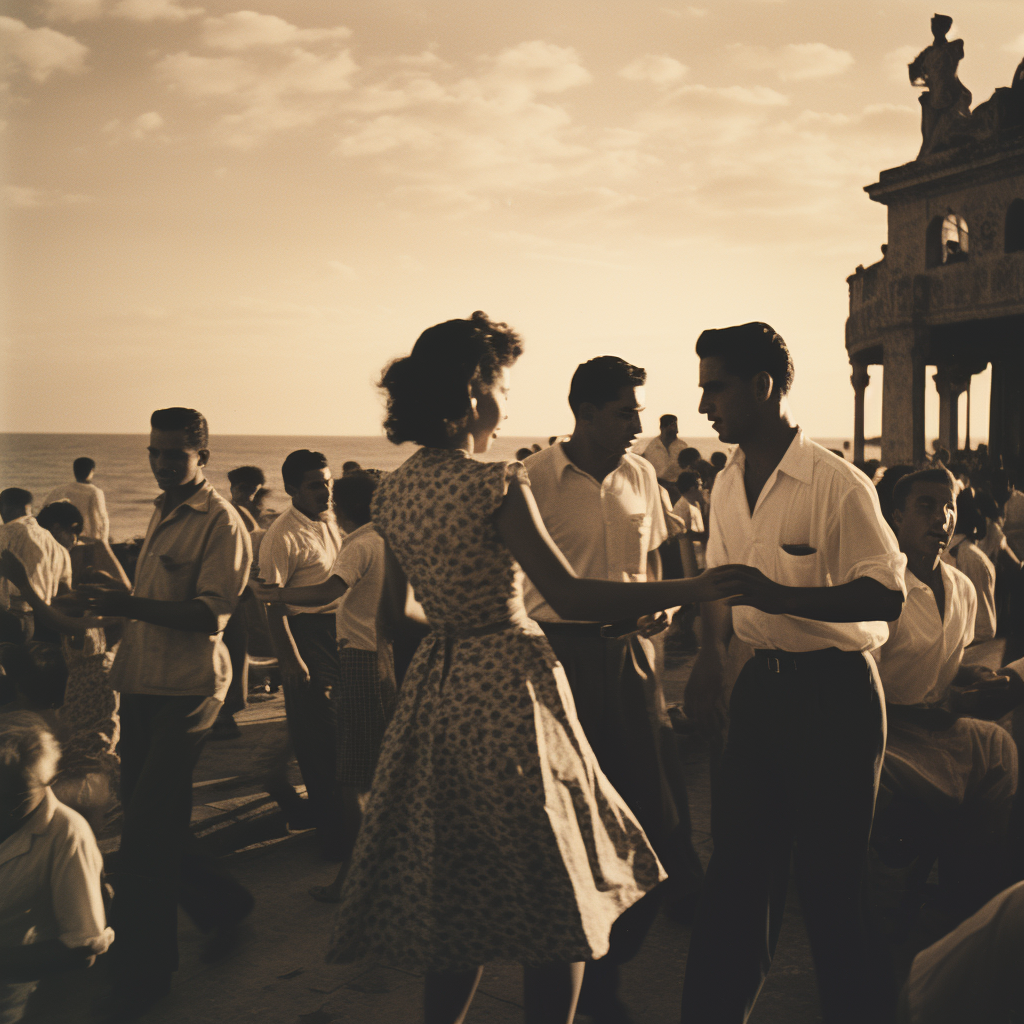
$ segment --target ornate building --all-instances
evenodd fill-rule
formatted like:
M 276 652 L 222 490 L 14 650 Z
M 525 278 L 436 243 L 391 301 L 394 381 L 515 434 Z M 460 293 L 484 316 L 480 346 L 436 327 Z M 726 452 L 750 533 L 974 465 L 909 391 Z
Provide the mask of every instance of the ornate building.
M 850 310 L 845 332 L 855 394 L 854 458 L 864 459 L 864 393 L 872 365 L 883 365 L 882 460 L 886 465 L 920 462 L 925 456 L 924 404 L 929 375 L 940 395 L 940 444 L 952 452 L 958 448 L 958 399 L 973 375 L 993 364 L 988 447 L 1009 465 L 1024 460 L 1024 60 L 1017 70 L 1012 87 L 997 89 L 991 99 L 966 115 L 963 96 L 971 97 L 956 78 L 956 65 L 963 52 L 963 42 L 946 43 L 948 20 L 939 16 L 931 23 L 936 41 L 910 65 L 911 80 L 930 87 L 922 96 L 922 153 L 911 163 L 881 172 L 879 181 L 865 188 L 871 198 L 888 209 L 888 238 L 880 261 L 849 276 Z M 941 98 L 954 97 L 944 108 Z

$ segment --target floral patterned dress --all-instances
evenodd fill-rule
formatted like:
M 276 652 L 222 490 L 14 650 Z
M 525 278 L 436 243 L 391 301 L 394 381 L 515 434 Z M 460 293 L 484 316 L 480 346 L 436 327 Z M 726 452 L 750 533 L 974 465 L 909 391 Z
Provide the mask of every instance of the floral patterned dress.
M 665 876 L 637 821 L 602 773 L 578 723 L 568 682 L 539 627 L 524 614 L 521 571 L 492 522 L 512 476 L 526 471 L 518 464 L 476 462 L 460 451 L 423 448 L 381 482 L 374 498 L 374 521 L 406 573 L 431 623 L 432 634 L 420 644 L 400 689 L 396 713 L 386 733 L 370 797 L 343 892 L 328 959 L 342 963 L 367 955 L 409 970 L 454 971 L 497 960 L 534 964 L 590 960 L 607 953 L 609 931 L 616 918 Z

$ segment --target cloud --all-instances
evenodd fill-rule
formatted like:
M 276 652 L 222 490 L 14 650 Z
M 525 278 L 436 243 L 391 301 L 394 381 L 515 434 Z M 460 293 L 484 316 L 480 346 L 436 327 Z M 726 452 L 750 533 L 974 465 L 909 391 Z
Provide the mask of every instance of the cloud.
M 268 47 L 346 39 L 351 35 L 351 30 L 343 26 L 324 28 L 302 29 L 277 16 L 242 10 L 220 17 L 206 17 L 202 24 L 202 40 L 208 47 L 233 51 L 240 51 L 255 47 Z
M 723 87 L 711 87 L 701 84 L 682 86 L 678 93 L 699 96 L 720 98 L 736 103 L 757 106 L 784 106 L 790 103 L 789 97 L 768 87 L 762 86 L 747 87 L 738 85 Z
M 11 185 L 5 185 L 3 191 L 6 204 L 13 208 L 25 209 L 46 207 L 76 205 L 95 201 L 94 197 L 78 194 L 70 194 L 52 190 L 39 189 L 31 187 Z
M 182 22 L 205 13 L 202 7 L 183 7 L 175 0 L 119 0 L 110 11 L 113 15 L 141 22 L 153 22 L 157 21 Z
M 328 266 L 346 280 L 357 280 L 360 276 L 356 270 L 348 264 L 338 261 L 328 261 Z
M 738 43 L 728 45 L 727 50 L 736 64 L 751 70 L 773 70 L 782 81 L 796 81 L 828 77 L 843 73 L 853 65 L 855 59 L 848 51 L 835 49 L 823 43 L 810 43 L 788 44 L 775 48 Z
M 104 0 L 46 0 L 45 7 L 46 14 L 49 20 L 65 20 L 74 22 L 93 19 L 100 17 L 103 11 Z
M 688 67 L 670 56 L 654 55 L 649 54 L 638 58 L 628 64 L 619 71 L 620 76 L 631 81 L 645 81 L 660 85 L 667 85 L 677 81 L 687 75 Z
M 891 81 L 900 82 L 909 84 L 908 66 L 922 49 L 920 46 L 904 45 L 888 52 L 884 56 L 883 61 L 887 74 L 887 78 Z
M 1008 41 L 1001 47 L 1005 51 L 1017 55 L 1024 54 L 1024 31 L 1014 39 Z
M 0 15 L 0 49 L 7 52 L 4 60 L 5 70 L 22 70 L 37 82 L 44 82 L 57 70 L 72 74 L 83 71 L 87 47 L 72 37 L 46 27 L 30 28 L 17 19 Z
M 164 126 L 164 118 L 157 111 L 150 111 L 135 118 L 130 127 L 130 133 L 134 139 L 142 139 L 152 135 L 152 134 Z

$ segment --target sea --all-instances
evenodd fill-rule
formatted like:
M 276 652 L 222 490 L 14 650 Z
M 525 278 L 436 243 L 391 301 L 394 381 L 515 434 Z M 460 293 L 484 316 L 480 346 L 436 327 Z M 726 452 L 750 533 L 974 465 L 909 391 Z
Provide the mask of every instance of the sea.
M 111 524 L 111 542 L 125 541 L 145 534 L 158 490 L 149 468 L 147 453 L 148 435 L 110 434 L 0 433 L 0 489 L 15 486 L 31 491 L 36 512 L 52 488 L 73 480 L 72 463 L 76 457 L 89 456 L 98 464 L 93 482 L 105 492 Z M 354 460 L 364 467 L 390 470 L 398 467 L 416 449 L 410 444 L 395 446 L 382 436 L 213 435 L 210 442 L 211 459 L 205 473 L 215 488 L 227 497 L 229 490 L 226 472 L 241 465 L 257 465 L 264 470 L 271 493 L 267 506 L 280 510 L 288 504 L 278 470 L 287 455 L 295 449 L 306 448 L 325 453 L 335 475 L 340 475 L 343 462 Z M 518 449 L 536 444 L 547 446 L 548 437 L 516 437 L 499 435 L 484 457 L 487 461 L 513 460 Z M 715 437 L 686 439 L 707 458 L 713 451 L 731 451 Z M 851 459 L 850 438 L 814 438 L 826 447 L 846 451 L 846 457 Z M 879 450 L 866 447 L 866 458 L 879 457 Z M 646 439 L 638 439 L 636 447 L 642 449 Z

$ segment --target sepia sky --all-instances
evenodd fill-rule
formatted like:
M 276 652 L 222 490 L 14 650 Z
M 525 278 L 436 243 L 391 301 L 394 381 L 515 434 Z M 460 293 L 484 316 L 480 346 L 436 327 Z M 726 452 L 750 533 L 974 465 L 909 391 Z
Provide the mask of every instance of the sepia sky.
M 928 42 L 934 0 L 876 0 L 842 4 L 817 0 L 607 0 L 494 4 L 456 0 L 250 0 L 246 8 L 220 0 L 8 0 L 0 21 L 5 80 L 4 178 L 8 204 L 2 252 L 6 285 L 0 430 L 140 433 L 155 407 L 179 404 L 203 409 L 216 433 L 361 434 L 379 431 L 380 402 L 372 383 L 386 359 L 407 351 L 423 327 L 479 309 L 518 328 L 528 346 L 514 376 L 508 433 L 545 435 L 571 426 L 565 396 L 573 367 L 591 355 L 618 354 L 649 369 L 647 431 L 664 411 L 678 412 L 682 435 L 711 433 L 698 414 L 694 341 L 704 327 L 766 319 L 789 341 L 797 367 L 793 403 L 800 422 L 820 437 L 852 430 L 852 393 L 843 343 L 849 273 L 876 260 L 885 237 L 885 210 L 862 193 L 883 168 L 913 160 L 919 146 L 919 108 L 905 66 Z M 1017 0 L 961 0 L 946 8 L 967 51 L 959 75 L 980 103 L 1009 80 L 1024 51 L 1024 5 Z M 868 432 L 879 429 L 880 388 L 869 388 Z

